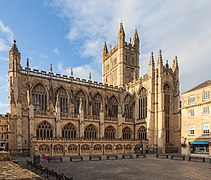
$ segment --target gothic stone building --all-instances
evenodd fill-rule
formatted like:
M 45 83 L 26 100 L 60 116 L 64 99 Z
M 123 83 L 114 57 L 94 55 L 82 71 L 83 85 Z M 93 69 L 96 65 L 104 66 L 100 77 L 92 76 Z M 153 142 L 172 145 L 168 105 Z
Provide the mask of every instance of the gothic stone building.
M 65 155 L 63 156 L 82 154 L 115 154 L 132 153 L 141 147 L 146 148 L 158 148 L 163 152 L 177 151 L 179 149 L 180 135 L 180 115 L 179 106 L 180 102 L 179 81 L 179 70 L 176 56 L 171 67 L 167 64 L 163 65 L 162 54 L 160 49 L 158 56 L 157 67 L 155 67 L 154 57 L 152 52 L 149 62 L 149 70 L 146 75 L 139 77 L 140 42 L 137 31 L 135 31 L 133 41 L 128 44 L 125 40 L 125 35 L 122 23 L 121 22 L 118 37 L 118 44 L 109 51 L 105 42 L 102 54 L 102 83 L 84 79 L 74 78 L 72 71 L 70 76 L 54 74 L 51 66 L 49 72 L 32 70 L 27 60 L 26 68 L 21 67 L 21 57 L 15 41 L 9 53 L 9 81 L 10 103 L 10 119 L 11 129 L 15 132 L 9 136 L 9 148 L 11 152 L 32 154 L 59 155 Z

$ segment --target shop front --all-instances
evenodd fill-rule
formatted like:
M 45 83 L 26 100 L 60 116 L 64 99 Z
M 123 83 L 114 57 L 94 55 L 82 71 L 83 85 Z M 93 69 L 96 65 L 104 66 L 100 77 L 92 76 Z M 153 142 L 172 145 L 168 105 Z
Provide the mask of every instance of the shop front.
M 190 146 L 189 146 L 190 148 L 190 152 L 193 154 L 209 154 L 209 141 L 195 141 L 193 142 L 189 142 Z

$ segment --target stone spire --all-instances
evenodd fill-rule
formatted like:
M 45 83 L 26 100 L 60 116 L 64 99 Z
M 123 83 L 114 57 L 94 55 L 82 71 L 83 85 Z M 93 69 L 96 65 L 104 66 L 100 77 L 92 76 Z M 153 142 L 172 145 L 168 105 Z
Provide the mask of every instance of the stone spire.
M 21 69 L 20 58 L 20 51 L 19 53 L 16 43 L 16 39 L 15 41 L 14 39 L 13 44 L 9 52 L 9 59 L 10 57 L 9 64 L 9 71 L 11 72 L 15 72 L 20 70 Z
M 52 75 L 53 72 L 53 68 L 51 63 L 50 65 L 50 72 Z
M 120 27 L 118 35 L 118 47 L 121 48 L 125 46 L 125 34 L 122 22 L 120 23 Z
M 134 43 L 136 41 L 139 41 L 139 38 L 138 33 L 136 28 L 135 31 L 133 39 Z
M 71 77 L 73 77 L 73 68 L 71 68 L 71 72 L 70 73 Z
M 163 64 L 162 53 L 161 49 L 159 50 L 158 59 L 158 64 Z
M 124 28 L 123 27 L 123 23 L 121 21 L 120 24 L 119 34 L 121 34 L 125 36 Z
M 89 79 L 91 82 L 91 71 L 89 74 Z
M 133 39 L 132 46 L 136 48 L 135 49 L 138 53 L 139 51 L 139 41 L 140 43 L 138 33 L 136 28 L 135 31 Z
M 11 49 L 11 50 L 16 51 L 18 51 L 18 49 L 16 45 L 16 40 L 13 41 L 13 45 Z
M 27 57 L 27 60 L 26 65 L 28 71 L 29 68 L 29 59 Z
M 154 58 L 153 51 L 151 51 L 150 59 L 149 64 L 150 65 L 154 66 Z
M 166 68 L 169 68 L 168 60 L 166 60 Z
M 155 66 L 154 59 L 153 51 L 151 51 L 150 59 L 149 64 L 149 73 L 150 77 L 153 77 L 154 75 L 154 70 Z
M 163 70 L 163 65 L 162 52 L 160 48 L 158 55 L 158 60 L 157 64 L 158 74 L 161 78 Z
M 177 56 L 175 56 L 175 59 L 174 57 L 172 68 L 173 72 L 177 69 L 179 69 Z
M 108 52 L 106 41 L 104 43 L 103 54 L 105 54 L 105 56 Z

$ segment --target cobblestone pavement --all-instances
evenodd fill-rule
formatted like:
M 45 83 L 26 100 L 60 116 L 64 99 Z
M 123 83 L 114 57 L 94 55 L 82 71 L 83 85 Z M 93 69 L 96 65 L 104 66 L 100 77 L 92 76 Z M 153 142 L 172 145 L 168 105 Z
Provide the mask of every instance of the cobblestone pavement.
M 211 164 L 207 162 L 204 163 L 200 160 L 196 160 L 191 162 L 187 161 L 155 158 L 155 155 L 148 155 L 147 158 L 142 158 L 110 160 L 105 160 L 104 156 L 101 161 L 88 161 L 88 157 L 85 157 L 83 162 L 70 162 L 68 157 L 63 158 L 63 162 L 54 162 L 50 163 L 41 161 L 43 162 L 40 163 L 44 166 L 49 167 L 49 169 L 53 169 L 57 172 L 62 173 L 66 176 L 75 178 L 74 180 L 118 180 L 140 180 L 144 179 L 149 180 L 169 180 L 167 179 L 176 180 L 176 179 L 183 180 L 206 180 L 211 179 Z M 26 161 L 30 157 L 16 157 L 12 159 L 17 159 L 22 166 L 26 166 Z

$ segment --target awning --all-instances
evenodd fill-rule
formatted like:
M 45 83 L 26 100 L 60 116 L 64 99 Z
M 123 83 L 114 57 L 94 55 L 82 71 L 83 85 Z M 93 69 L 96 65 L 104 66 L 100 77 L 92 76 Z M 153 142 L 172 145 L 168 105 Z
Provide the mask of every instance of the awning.
M 200 141 L 196 142 L 190 142 L 191 145 L 208 145 L 210 143 L 207 141 Z

